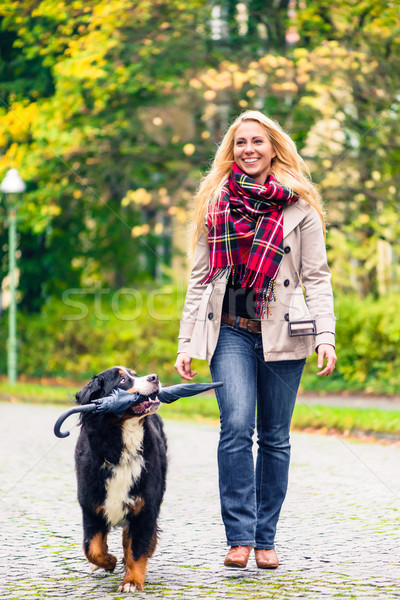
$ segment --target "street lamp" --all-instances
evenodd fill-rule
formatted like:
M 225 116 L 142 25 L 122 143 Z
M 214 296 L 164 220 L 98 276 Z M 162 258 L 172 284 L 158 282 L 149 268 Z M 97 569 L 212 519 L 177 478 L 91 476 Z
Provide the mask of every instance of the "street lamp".
M 10 169 L 3 180 L 0 185 L 0 191 L 4 193 L 5 202 L 8 212 L 9 244 L 8 243 L 9 261 L 9 276 L 10 294 L 9 317 L 8 342 L 8 356 L 7 360 L 9 385 L 15 385 L 17 376 L 17 344 L 16 321 L 16 284 L 15 280 L 16 262 L 16 241 L 17 201 L 17 194 L 23 193 L 27 187 L 20 176 L 17 169 Z

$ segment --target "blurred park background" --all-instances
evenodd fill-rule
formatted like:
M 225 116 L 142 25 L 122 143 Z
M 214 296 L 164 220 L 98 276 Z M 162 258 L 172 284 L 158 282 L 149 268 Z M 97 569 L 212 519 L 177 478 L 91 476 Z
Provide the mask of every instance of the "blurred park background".
M 17 231 L 18 293 L 18 381 L 79 381 L 117 363 L 136 368 L 139 373 L 157 372 L 164 384 L 178 380 L 174 370 L 179 322 L 188 276 L 193 194 L 229 122 L 244 109 L 260 109 L 290 132 L 324 197 L 328 225 L 327 244 L 336 303 L 338 365 L 332 378 L 317 379 L 315 356 L 309 359 L 303 382 L 303 390 L 400 395 L 400 267 L 400 223 L 398 213 L 400 182 L 400 1 L 364 0 L 333 1 L 263 0 L 1 0 L 0 11 L 0 180 L 10 168 L 17 168 L 28 189 L 19 198 Z M 7 373 L 7 327 L 9 298 L 7 210 L 2 202 L 0 231 L 2 295 L 0 373 Z M 195 361 L 202 380 L 209 377 L 206 362 Z

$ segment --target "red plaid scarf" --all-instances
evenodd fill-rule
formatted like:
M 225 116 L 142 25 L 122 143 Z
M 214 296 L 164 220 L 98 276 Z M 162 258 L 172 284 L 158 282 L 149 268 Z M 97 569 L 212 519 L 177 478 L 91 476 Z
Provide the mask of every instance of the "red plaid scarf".
M 243 173 L 234 162 L 231 175 L 224 185 L 214 213 L 209 213 L 207 222 L 210 257 L 210 272 L 201 284 L 206 284 L 222 276 L 228 271 L 235 283 L 239 283 L 242 287 L 253 288 L 256 292 L 255 313 L 257 317 L 269 316 L 269 301 L 276 300 L 275 291 L 275 282 L 283 256 L 283 208 L 299 199 L 293 191 L 279 184 L 271 173 L 262 185 Z

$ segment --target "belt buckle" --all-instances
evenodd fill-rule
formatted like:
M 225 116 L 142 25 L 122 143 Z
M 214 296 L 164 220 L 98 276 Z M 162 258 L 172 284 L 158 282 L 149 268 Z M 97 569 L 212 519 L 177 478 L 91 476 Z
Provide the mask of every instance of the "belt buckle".
M 253 330 L 250 329 L 249 326 L 252 322 L 256 323 L 259 321 L 252 319 L 248 319 L 246 324 L 246 328 L 248 332 L 253 333 L 259 333 L 261 332 L 261 328 L 259 332 L 258 329 L 257 327 L 257 331 Z

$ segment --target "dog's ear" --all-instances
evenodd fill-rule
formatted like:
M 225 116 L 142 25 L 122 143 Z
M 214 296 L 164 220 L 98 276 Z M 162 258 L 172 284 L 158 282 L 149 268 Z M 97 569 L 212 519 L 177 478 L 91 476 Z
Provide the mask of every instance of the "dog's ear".
M 121 371 L 119 367 L 113 367 L 99 374 L 99 376 L 103 378 L 103 386 L 104 396 L 108 396 L 112 391 L 112 390 L 116 388 L 121 378 Z
M 75 397 L 78 404 L 87 404 L 97 399 L 107 396 L 116 388 L 121 377 L 121 369 L 118 367 L 113 367 L 102 372 L 92 378 L 89 383 L 78 392 Z
M 101 375 L 96 375 L 91 379 L 87 385 L 83 387 L 80 391 L 76 393 L 75 397 L 78 404 L 88 404 L 94 400 L 100 398 L 104 395 L 104 377 Z

